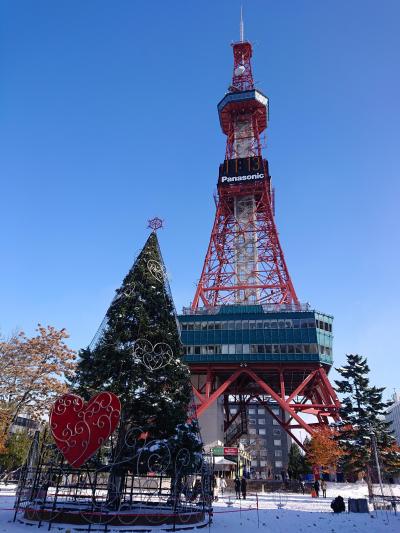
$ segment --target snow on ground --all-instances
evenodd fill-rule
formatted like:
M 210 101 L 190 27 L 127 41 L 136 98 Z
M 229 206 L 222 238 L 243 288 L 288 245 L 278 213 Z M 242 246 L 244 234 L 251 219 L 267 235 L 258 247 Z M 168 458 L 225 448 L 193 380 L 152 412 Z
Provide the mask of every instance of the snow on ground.
M 397 516 L 391 511 L 374 511 L 370 507 L 370 514 L 343 513 L 338 516 L 331 512 L 330 505 L 332 499 L 339 494 L 344 497 L 346 504 L 349 497 L 358 498 L 366 497 L 367 491 L 366 484 L 342 484 L 328 483 L 327 499 L 319 498 L 311 498 L 309 494 L 302 495 L 295 493 L 258 493 L 258 513 L 256 494 L 249 494 L 246 500 L 236 500 L 232 494 L 226 494 L 214 503 L 214 518 L 209 533 L 256 533 L 256 529 L 266 533 L 312 533 L 316 531 L 326 533 L 400 533 L 400 507 Z M 12 509 L 14 501 L 15 486 L 8 486 L 0 485 L 0 533 L 35 533 L 36 526 L 30 526 L 12 522 L 14 513 Z M 394 485 L 390 487 L 385 486 L 385 494 L 400 496 L 400 485 Z M 76 531 L 72 525 L 63 527 L 58 524 L 52 527 L 51 531 Z M 110 527 L 110 533 L 123 529 Z M 374 493 L 379 494 L 379 487 L 374 487 Z

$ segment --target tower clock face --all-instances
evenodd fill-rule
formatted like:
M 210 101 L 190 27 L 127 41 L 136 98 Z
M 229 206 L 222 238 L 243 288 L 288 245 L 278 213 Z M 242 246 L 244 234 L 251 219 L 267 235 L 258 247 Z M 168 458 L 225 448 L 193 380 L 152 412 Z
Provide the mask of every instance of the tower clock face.
M 239 158 L 227 160 L 220 166 L 219 176 L 225 175 L 230 177 L 237 176 L 259 172 L 264 172 L 264 167 L 262 157 L 249 157 L 245 158 Z

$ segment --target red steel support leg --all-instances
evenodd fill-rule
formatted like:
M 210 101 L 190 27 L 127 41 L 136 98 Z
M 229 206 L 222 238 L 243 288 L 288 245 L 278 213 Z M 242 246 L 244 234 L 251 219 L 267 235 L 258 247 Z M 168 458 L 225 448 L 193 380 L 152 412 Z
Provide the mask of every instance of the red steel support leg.
M 206 381 L 205 396 L 208 399 L 210 396 L 212 388 L 213 374 L 209 368 L 207 371 Z
M 203 404 L 205 401 L 205 397 L 198 391 L 194 385 L 192 385 L 192 389 L 194 393 L 198 400 L 199 400 L 200 404 Z
M 280 386 L 281 396 L 284 401 L 286 396 L 285 391 L 285 387 L 283 371 L 282 370 L 279 372 L 280 376 Z
M 309 374 L 287 399 L 286 396 L 285 376 L 283 370 L 279 371 L 280 388 L 280 394 L 271 388 L 262 378 L 249 368 L 243 367 L 237 369 L 212 393 L 212 386 L 214 375 L 211 371 L 207 372 L 205 391 L 204 395 L 194 388 L 194 392 L 200 403 L 197 407 L 197 413 L 198 417 L 220 397 L 225 393 L 229 393 L 228 389 L 243 374 L 247 375 L 255 383 L 269 396 L 275 400 L 278 404 L 289 416 L 286 422 L 282 421 L 270 411 L 272 415 L 300 446 L 301 444 L 292 433 L 292 430 L 301 428 L 311 435 L 315 432 L 315 428 L 327 424 L 327 417 L 331 416 L 337 420 L 339 416 L 338 411 L 340 404 L 335 392 L 330 384 L 325 372 L 322 368 L 315 370 Z M 307 423 L 299 416 L 304 410 L 305 414 L 308 410 L 317 417 L 318 423 Z M 299 395 L 304 397 L 299 404 L 293 401 Z M 232 424 L 236 416 L 229 419 L 228 425 Z M 313 384 L 313 379 L 318 381 Z M 296 423 L 291 424 L 292 420 Z M 304 393 L 307 388 L 308 392 Z
M 197 408 L 197 415 L 198 417 L 209 407 L 216 401 L 218 397 L 222 395 L 225 391 L 240 375 L 244 370 L 242 367 L 233 373 L 215 392 L 211 394 L 209 398 L 201 405 Z
M 246 373 L 269 395 L 281 406 L 283 410 L 290 414 L 310 435 L 314 434 L 312 428 L 291 408 L 287 402 L 283 399 L 270 387 L 265 383 L 263 379 L 256 375 L 252 370 L 246 368 L 242 370 Z

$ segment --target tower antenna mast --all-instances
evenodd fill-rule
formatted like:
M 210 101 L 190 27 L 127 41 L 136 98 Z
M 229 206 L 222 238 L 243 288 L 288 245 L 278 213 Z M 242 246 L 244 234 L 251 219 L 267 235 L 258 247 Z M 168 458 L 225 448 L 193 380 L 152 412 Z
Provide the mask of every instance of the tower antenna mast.
M 240 42 L 244 42 L 244 31 L 243 14 L 243 6 L 241 6 L 240 17 Z

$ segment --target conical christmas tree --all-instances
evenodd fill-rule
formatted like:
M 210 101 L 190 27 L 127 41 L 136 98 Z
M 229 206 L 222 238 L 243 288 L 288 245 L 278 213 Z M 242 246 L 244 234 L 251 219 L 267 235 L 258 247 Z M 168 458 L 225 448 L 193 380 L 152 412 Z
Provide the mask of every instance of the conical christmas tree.
M 186 470 L 197 469 L 202 446 L 196 422 L 186 423 L 191 397 L 191 390 L 189 369 L 181 359 L 182 350 L 175 311 L 165 273 L 165 269 L 156 234 L 152 232 L 131 269 L 124 280 L 108 310 L 104 321 L 91 347 L 81 351 L 75 382 L 78 393 L 87 398 L 99 391 L 111 391 L 120 398 L 123 410 L 121 427 L 123 432 L 132 434 L 135 442 L 139 434 L 146 435 L 146 440 L 159 441 L 169 448 L 172 458 L 184 447 L 190 455 Z M 130 448 L 129 455 L 135 451 Z

